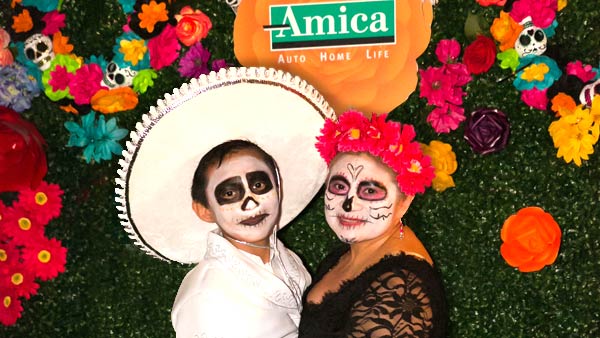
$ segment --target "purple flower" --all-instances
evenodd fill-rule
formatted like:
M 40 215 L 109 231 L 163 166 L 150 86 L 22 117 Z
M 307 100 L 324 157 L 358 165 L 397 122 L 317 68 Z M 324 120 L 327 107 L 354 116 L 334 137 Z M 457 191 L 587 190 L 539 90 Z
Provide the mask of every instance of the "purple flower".
M 230 66 L 226 63 L 225 59 L 218 59 L 213 61 L 212 60 L 211 66 L 212 70 L 216 72 L 220 70 L 222 68 L 227 68 Z
M 208 62 L 210 58 L 211 54 L 208 50 L 204 48 L 200 42 L 198 42 L 191 47 L 185 55 L 180 61 L 178 71 L 182 77 L 197 77 L 203 74 L 208 74 L 210 71 L 208 67 Z
M 4 67 L 0 67 L 0 105 L 10 108 L 18 112 L 21 112 L 30 108 L 32 99 L 40 94 L 40 90 L 35 80 L 29 77 L 25 68 L 17 63 L 12 64 Z
M 509 122 L 505 114 L 497 109 L 493 108 L 484 108 L 473 111 L 467 119 L 465 128 L 464 137 L 474 152 L 483 155 L 500 151 L 505 148 L 509 138 L 510 132 L 510 127 Z

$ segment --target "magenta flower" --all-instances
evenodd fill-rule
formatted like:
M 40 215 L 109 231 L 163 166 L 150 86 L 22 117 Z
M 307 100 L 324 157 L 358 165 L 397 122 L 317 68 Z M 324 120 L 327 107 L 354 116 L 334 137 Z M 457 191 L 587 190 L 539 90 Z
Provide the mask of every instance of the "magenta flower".
M 178 58 L 181 47 L 177 39 L 176 32 L 172 25 L 167 25 L 158 36 L 154 37 L 148 41 L 148 47 L 150 54 L 150 63 L 151 67 L 157 70 L 170 65 Z
M 218 59 L 211 62 L 211 69 L 216 72 L 220 70 L 222 68 L 227 68 L 230 66 L 226 63 L 225 59 Z
M 208 50 L 204 48 L 200 42 L 198 42 L 191 47 L 185 55 L 180 61 L 178 71 L 182 77 L 197 77 L 203 74 L 207 74 L 210 72 L 208 66 L 208 62 L 210 58 L 211 54 Z
M 45 26 L 41 33 L 47 36 L 51 36 L 65 26 L 65 21 L 66 15 L 55 10 L 45 14 L 41 19 L 45 22 Z
M 443 66 L 445 69 L 445 73 L 453 77 L 452 80 L 455 86 L 463 86 L 470 82 L 472 78 L 468 69 L 466 65 L 462 63 L 455 63 L 451 64 L 447 64 Z
M 51 85 L 53 91 L 64 90 L 69 86 L 69 83 L 73 74 L 69 73 L 64 66 L 57 65 L 54 70 L 50 72 L 50 79 L 48 80 L 48 84 Z
M 445 104 L 445 105 L 434 108 L 430 114 L 428 115 L 427 120 L 437 133 L 448 133 L 453 130 L 457 129 L 460 123 L 465 120 L 464 111 L 462 107 L 456 105 L 450 104 Z
M 453 83 L 452 77 L 446 75 L 443 67 L 430 67 L 425 70 L 418 70 L 421 78 L 420 87 L 420 98 L 426 98 L 429 105 L 435 105 L 439 106 L 444 105 L 448 97 L 451 95 Z
M 542 110 L 546 110 L 548 102 L 548 99 L 546 94 L 547 88 L 540 90 L 535 87 L 529 90 L 525 90 L 521 91 L 521 99 L 524 103 L 533 108 Z
M 521 23 L 521 21 L 530 16 L 533 24 L 538 27 L 543 29 L 549 27 L 555 19 L 557 8 L 558 10 L 557 0 L 518 0 L 513 3 L 512 10 L 510 11 L 510 15 L 516 23 Z
M 461 48 L 460 44 L 454 39 L 444 39 L 439 41 L 436 47 L 435 53 L 439 61 L 445 64 L 452 63 L 456 62 L 460 54 Z
M 582 82 L 586 83 L 590 81 L 596 77 L 596 73 L 591 65 L 584 65 L 581 61 L 577 61 L 568 63 L 566 69 L 566 73 L 569 75 L 573 75 L 578 77 Z
M 74 98 L 75 103 L 79 105 L 89 104 L 92 96 L 100 89 L 105 88 L 100 84 L 103 78 L 102 70 L 98 64 L 91 63 L 84 65 L 77 70 L 70 83 L 69 86 L 70 93 Z

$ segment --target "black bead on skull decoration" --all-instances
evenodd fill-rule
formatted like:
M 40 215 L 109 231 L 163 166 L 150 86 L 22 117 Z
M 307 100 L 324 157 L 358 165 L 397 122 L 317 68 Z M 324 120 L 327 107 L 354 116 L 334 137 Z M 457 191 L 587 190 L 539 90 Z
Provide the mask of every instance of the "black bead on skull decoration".
M 103 84 L 110 88 L 128 87 L 132 85 L 134 79 L 138 72 L 134 70 L 129 67 L 119 67 L 118 64 L 113 61 L 108 63 L 106 68 L 105 73 L 103 80 Z
M 527 17 L 522 24 L 524 28 L 515 43 L 515 48 L 520 58 L 529 55 L 540 55 L 544 54 L 547 48 L 547 37 L 545 32 L 540 28 L 532 24 L 530 17 Z
M 52 41 L 48 36 L 38 33 L 31 36 L 26 39 L 24 43 L 24 52 L 26 57 L 31 61 L 36 64 L 41 71 L 44 71 L 50 67 L 50 62 L 54 59 L 55 55 L 53 50 L 53 46 Z

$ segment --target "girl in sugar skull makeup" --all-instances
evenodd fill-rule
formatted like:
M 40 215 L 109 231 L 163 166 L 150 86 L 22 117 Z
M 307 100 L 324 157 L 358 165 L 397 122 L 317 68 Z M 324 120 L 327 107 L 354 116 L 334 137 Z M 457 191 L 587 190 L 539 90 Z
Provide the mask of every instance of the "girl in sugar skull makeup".
M 446 337 L 447 315 L 441 280 L 426 249 L 412 231 L 402 223 L 402 218 L 412 203 L 415 193 L 422 193 L 434 177 L 430 159 L 423 155 L 418 143 L 413 140 L 415 133 L 412 126 L 386 120 L 386 115 L 373 116 L 369 121 L 361 112 L 349 111 L 341 115 L 338 122 L 327 120 L 318 139 L 317 147 L 321 155 L 330 166 L 325 188 L 325 216 L 328 224 L 344 245 L 327 256 L 317 272 L 316 280 L 306 293 L 300 326 L 300 337 Z
M 277 239 L 277 232 L 303 210 L 322 186 L 326 175 L 326 164 L 314 147 L 314 141 L 325 118 L 335 117 L 333 111 L 313 87 L 300 79 L 284 72 L 265 68 L 232 68 L 192 80 L 157 103 L 136 127 L 121 163 L 117 201 L 122 223 L 132 239 L 147 253 L 164 260 L 196 264 L 186 275 L 180 286 L 171 311 L 171 320 L 177 337 L 236 338 L 297 338 L 303 294 L 311 279 L 300 259 Z

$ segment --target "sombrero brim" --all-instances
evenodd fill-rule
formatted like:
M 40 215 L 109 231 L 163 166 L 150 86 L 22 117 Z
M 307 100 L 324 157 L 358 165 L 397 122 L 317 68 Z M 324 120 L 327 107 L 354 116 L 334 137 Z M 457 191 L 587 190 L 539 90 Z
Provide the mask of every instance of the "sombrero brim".
M 118 172 L 116 198 L 122 225 L 136 244 L 149 254 L 160 259 L 185 263 L 196 263 L 204 256 L 207 232 L 216 228 L 215 224 L 201 221 L 193 212 L 190 192 L 193 174 L 201 157 L 214 147 L 228 140 L 241 139 L 256 143 L 274 158 L 279 168 L 282 186 L 282 208 L 280 228 L 286 225 L 303 210 L 323 184 L 326 173 L 326 165 L 315 149 L 314 143 L 325 118 L 335 118 L 334 112 L 316 90 L 303 80 L 285 72 L 267 68 L 229 68 L 193 80 L 168 94 L 146 113 L 137 125 L 119 163 L 121 168 Z

